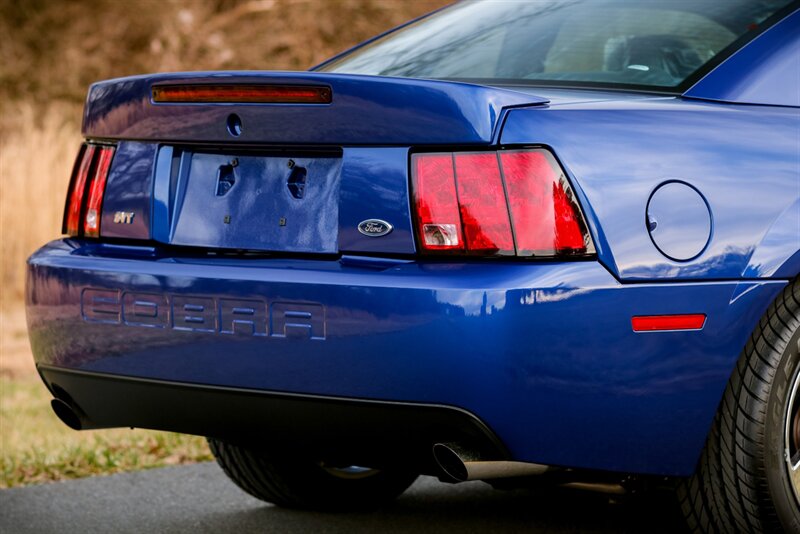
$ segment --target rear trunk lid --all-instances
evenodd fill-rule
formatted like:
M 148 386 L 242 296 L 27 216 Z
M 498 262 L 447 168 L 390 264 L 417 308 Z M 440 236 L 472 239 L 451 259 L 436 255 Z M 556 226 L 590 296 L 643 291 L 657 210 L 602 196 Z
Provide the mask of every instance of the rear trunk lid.
M 243 72 L 239 73 L 190 73 L 141 76 L 97 83 L 89 89 L 82 133 L 91 140 L 117 143 L 118 149 L 108 180 L 100 235 L 107 237 L 146 238 L 173 245 L 268 252 L 330 254 L 353 252 L 407 254 L 415 252 L 408 188 L 408 155 L 413 147 L 487 146 L 496 141 L 504 108 L 545 104 L 548 100 L 518 91 L 462 83 L 336 74 Z M 207 89 L 222 86 L 226 88 L 278 88 L 322 90 L 330 102 L 316 103 L 258 103 L 238 101 L 234 91 L 227 91 L 221 99 L 208 98 Z M 153 94 L 166 87 L 174 89 L 201 88 L 206 102 L 157 102 Z M 376 225 L 389 233 L 358 231 Z
M 91 86 L 84 113 L 83 132 L 86 137 L 110 139 L 146 139 L 164 141 L 219 143 L 376 145 L 486 144 L 492 140 L 502 109 L 506 107 L 547 103 L 546 99 L 516 91 L 456 82 L 339 74 L 277 72 L 226 72 L 222 73 L 185 73 L 146 75 L 100 82 Z M 324 104 L 260 104 L 227 102 L 199 103 L 158 103 L 153 100 L 153 88 L 172 85 L 262 85 L 292 87 L 329 87 L 332 101 Z M 241 135 L 234 137 L 229 133 L 227 119 L 233 113 L 241 118 Z

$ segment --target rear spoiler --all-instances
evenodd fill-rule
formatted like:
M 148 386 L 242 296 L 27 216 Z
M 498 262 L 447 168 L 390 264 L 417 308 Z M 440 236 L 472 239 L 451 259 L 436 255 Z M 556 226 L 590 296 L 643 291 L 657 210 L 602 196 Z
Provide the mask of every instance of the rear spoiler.
M 98 82 L 90 86 L 83 118 L 83 136 L 92 139 L 124 139 L 173 142 L 211 143 L 341 145 L 408 145 L 489 144 L 496 138 L 498 125 L 504 108 L 547 104 L 547 99 L 512 90 L 458 82 L 325 73 L 255 72 L 209 72 L 145 75 Z M 202 102 L 155 102 L 153 90 L 171 86 L 305 87 L 330 90 L 329 102 L 313 103 L 262 103 L 226 101 Z M 239 125 L 232 133 L 229 126 L 232 119 Z

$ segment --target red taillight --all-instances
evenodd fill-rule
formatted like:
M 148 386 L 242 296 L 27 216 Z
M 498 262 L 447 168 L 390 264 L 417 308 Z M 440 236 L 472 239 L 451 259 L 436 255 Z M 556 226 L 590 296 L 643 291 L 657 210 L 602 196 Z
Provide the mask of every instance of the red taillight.
M 412 156 L 412 176 L 415 176 L 416 206 L 420 239 L 423 248 L 427 250 L 464 250 L 462 227 L 458 204 L 454 201 L 456 194 L 452 154 L 427 154 Z
M 682 330 L 699 330 L 703 328 L 706 318 L 706 314 L 683 314 L 681 315 L 636 316 L 632 318 L 632 327 L 635 332 L 667 331 Z
M 112 147 L 103 147 L 99 149 L 92 180 L 90 183 L 86 210 L 86 214 L 84 218 L 84 235 L 88 237 L 98 237 L 100 230 L 100 218 L 102 207 L 102 203 L 109 169 L 114 150 Z
M 467 251 L 472 254 L 487 255 L 514 255 L 515 251 L 505 194 L 496 154 L 492 152 L 464 153 L 454 155 L 458 202 L 460 210 Z
M 412 158 L 412 182 L 417 220 L 417 228 L 421 249 L 425 252 L 443 252 L 487 256 L 535 256 L 586 255 L 594 253 L 594 247 L 581 211 L 567 179 L 554 157 L 544 148 L 490 152 L 414 154 Z
M 499 153 L 501 159 L 516 236 L 519 255 L 552 255 L 556 253 L 586 253 L 588 237 L 582 215 L 564 174 L 551 154 L 543 150 L 513 150 Z
M 68 195 L 68 200 L 65 212 L 63 232 L 71 236 L 79 236 L 83 230 L 83 235 L 90 237 L 99 237 L 102 202 L 109 169 L 114 152 L 114 147 L 86 144 L 82 147 L 75 165 Z
M 65 216 L 65 220 L 64 229 L 65 233 L 71 236 L 77 236 L 79 233 L 84 196 L 90 168 L 93 160 L 96 147 L 92 145 L 84 145 L 79 154 L 79 161 L 76 162 L 74 174 L 72 178 L 68 195 L 69 200 Z
M 272 103 L 305 104 L 326 104 L 332 102 L 332 91 L 330 87 L 324 86 L 241 85 L 221 85 L 194 84 L 196 85 L 165 85 L 152 87 L 152 96 L 153 102 L 160 103 Z

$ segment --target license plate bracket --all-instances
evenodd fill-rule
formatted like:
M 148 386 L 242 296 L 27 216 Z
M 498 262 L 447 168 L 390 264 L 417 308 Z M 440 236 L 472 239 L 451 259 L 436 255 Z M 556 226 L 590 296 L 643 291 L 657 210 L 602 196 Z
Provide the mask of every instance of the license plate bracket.
M 156 188 L 160 180 L 169 179 L 170 226 L 169 242 L 175 245 L 244 250 L 336 254 L 338 246 L 338 209 L 341 157 L 333 155 L 225 153 L 176 150 L 170 155 L 169 177 L 160 177 L 157 164 Z M 166 185 L 160 189 L 166 192 Z

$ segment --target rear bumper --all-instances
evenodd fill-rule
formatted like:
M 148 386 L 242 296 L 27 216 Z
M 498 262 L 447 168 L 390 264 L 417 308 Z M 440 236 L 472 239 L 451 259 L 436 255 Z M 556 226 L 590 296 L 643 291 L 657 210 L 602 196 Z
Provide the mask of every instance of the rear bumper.
M 28 315 L 32 349 L 44 378 L 68 369 L 103 383 L 103 394 L 87 396 L 86 414 L 103 412 L 115 424 L 211 434 L 224 419 L 205 406 L 193 417 L 210 421 L 206 427 L 189 427 L 187 413 L 170 409 L 143 419 L 127 413 L 123 405 L 139 398 L 149 412 L 159 411 L 142 389 L 125 391 L 113 377 L 144 380 L 167 389 L 190 387 L 324 397 L 409 404 L 443 406 L 465 411 L 491 429 L 512 459 L 554 465 L 681 476 L 692 472 L 721 395 L 739 353 L 755 323 L 785 282 L 767 281 L 621 285 L 596 262 L 554 263 L 488 262 L 434 263 L 346 258 L 337 261 L 175 256 L 151 248 L 98 245 L 69 240 L 52 242 L 30 257 L 28 276 Z M 229 433 L 264 428 L 272 435 L 298 435 L 314 422 L 303 420 L 293 427 L 259 422 L 260 413 L 283 413 L 281 405 L 256 407 L 220 393 L 228 414 L 243 413 Z M 632 315 L 704 313 L 709 317 L 702 331 L 635 334 L 629 325 Z M 63 390 L 75 400 L 91 387 L 74 378 Z M 387 431 L 385 426 L 367 422 L 365 432 L 376 437 Z
M 338 460 L 349 465 L 353 462 L 366 462 L 371 465 L 387 458 L 398 458 L 413 465 L 427 467 L 427 472 L 435 472 L 430 451 L 432 442 L 465 442 L 489 458 L 505 458 L 508 454 L 502 444 L 486 426 L 472 414 L 454 407 L 291 394 L 144 379 L 80 371 L 40 365 L 39 372 L 53 395 L 68 404 L 80 420 L 80 429 L 126 426 L 174 431 L 211 437 L 239 443 L 267 443 L 272 447 L 293 450 L 302 449 L 312 457 Z

